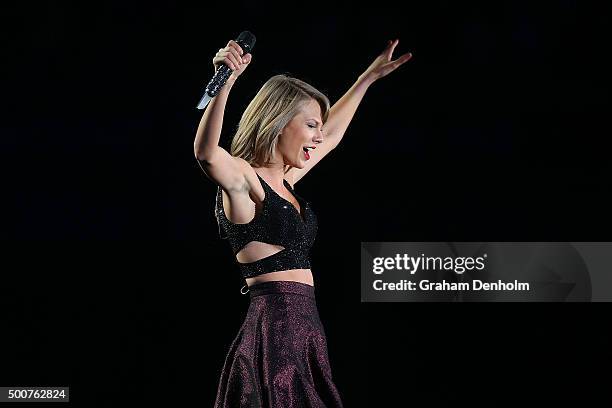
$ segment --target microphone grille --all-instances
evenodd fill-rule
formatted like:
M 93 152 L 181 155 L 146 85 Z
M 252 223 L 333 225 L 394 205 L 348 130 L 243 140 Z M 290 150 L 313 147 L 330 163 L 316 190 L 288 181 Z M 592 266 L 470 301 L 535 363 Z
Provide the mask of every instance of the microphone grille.
M 243 48 L 244 54 L 248 53 L 252 50 L 254 46 L 256 41 L 256 37 L 249 31 L 244 31 L 239 34 L 239 35 L 236 41 Z

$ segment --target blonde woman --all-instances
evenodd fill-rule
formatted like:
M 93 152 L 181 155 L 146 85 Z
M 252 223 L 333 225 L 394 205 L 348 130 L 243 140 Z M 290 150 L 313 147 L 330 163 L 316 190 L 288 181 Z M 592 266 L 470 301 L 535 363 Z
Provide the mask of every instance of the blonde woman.
M 218 187 L 215 211 L 221 237 L 228 240 L 250 294 L 250 305 L 243 324 L 231 345 L 222 370 L 214 408 L 268 407 L 343 407 L 340 394 L 332 378 L 324 329 L 320 321 L 315 299 L 315 289 L 310 266 L 309 251 L 316 237 L 317 219 L 308 201 L 295 192 L 294 187 L 314 166 L 339 144 L 360 102 L 369 86 L 410 59 L 412 55 L 408 53 L 395 60 L 390 59 L 399 40 L 389 42 L 384 50 L 358 78 L 346 94 L 331 107 L 328 98 L 309 84 L 285 75 L 275 75 L 265 83 L 243 113 L 229 153 L 219 146 L 225 106 L 232 87 L 251 62 L 251 53 L 244 54 L 238 43 L 231 41 L 212 58 L 215 70 L 224 63 L 234 71 L 217 96 L 209 103 L 198 126 L 194 144 L 194 153 L 204 172 Z

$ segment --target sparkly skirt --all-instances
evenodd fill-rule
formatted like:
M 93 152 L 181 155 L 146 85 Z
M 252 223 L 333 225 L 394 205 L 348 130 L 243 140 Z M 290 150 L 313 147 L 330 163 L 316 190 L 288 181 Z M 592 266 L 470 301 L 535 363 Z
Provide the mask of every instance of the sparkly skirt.
M 222 370 L 214 408 L 252 408 L 338 408 L 343 407 L 339 393 L 332 379 L 324 330 L 319 317 L 313 286 L 304 283 L 291 281 L 267 281 L 249 286 L 250 303 L 246 317 L 228 352 Z

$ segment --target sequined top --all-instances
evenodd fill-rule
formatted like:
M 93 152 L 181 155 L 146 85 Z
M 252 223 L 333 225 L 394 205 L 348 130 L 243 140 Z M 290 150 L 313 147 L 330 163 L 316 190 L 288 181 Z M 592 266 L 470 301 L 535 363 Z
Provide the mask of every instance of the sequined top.
M 218 187 L 215 211 L 219 227 L 220 238 L 229 240 L 234 256 L 251 241 L 256 241 L 283 246 L 281 251 L 256 261 L 248 263 L 242 263 L 235 259 L 243 277 L 248 278 L 271 272 L 295 269 L 310 269 L 310 260 L 309 253 L 315 239 L 317 230 L 317 219 L 309 203 L 297 194 L 285 179 L 284 184 L 291 193 L 299 202 L 302 214 L 300 214 L 293 204 L 278 194 L 256 173 L 261 182 L 265 192 L 262 211 L 253 218 L 250 222 L 242 224 L 232 223 L 225 214 L 223 207 L 222 190 Z

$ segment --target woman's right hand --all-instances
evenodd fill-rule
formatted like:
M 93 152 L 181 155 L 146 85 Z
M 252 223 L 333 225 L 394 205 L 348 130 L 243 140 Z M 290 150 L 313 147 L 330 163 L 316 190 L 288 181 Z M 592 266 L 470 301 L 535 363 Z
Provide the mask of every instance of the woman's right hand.
M 253 56 L 249 53 L 243 56 L 243 51 L 239 45 L 239 44 L 232 40 L 230 40 L 225 48 L 221 48 L 217 53 L 213 59 L 213 64 L 216 72 L 219 67 L 223 64 L 227 65 L 233 72 L 227 81 L 233 83 L 244 71 L 248 66 Z

